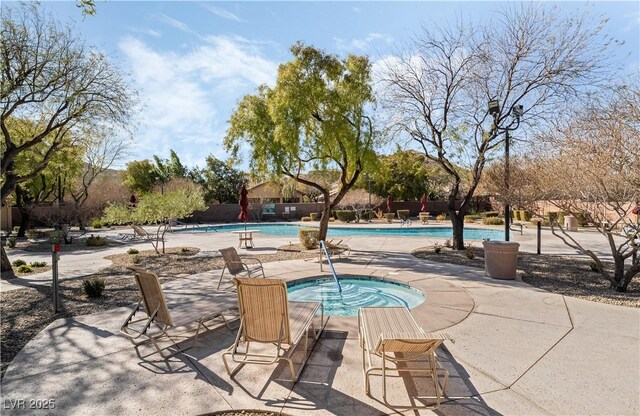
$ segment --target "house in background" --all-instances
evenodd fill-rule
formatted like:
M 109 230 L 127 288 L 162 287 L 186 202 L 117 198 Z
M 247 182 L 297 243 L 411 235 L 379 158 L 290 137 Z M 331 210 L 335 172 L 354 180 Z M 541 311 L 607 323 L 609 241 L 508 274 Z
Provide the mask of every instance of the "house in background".
M 248 188 L 248 202 L 261 204 L 270 203 L 290 203 L 301 202 L 304 195 L 304 193 L 296 189 L 294 189 L 287 193 L 285 196 L 282 187 L 277 184 L 270 182 L 264 182 Z

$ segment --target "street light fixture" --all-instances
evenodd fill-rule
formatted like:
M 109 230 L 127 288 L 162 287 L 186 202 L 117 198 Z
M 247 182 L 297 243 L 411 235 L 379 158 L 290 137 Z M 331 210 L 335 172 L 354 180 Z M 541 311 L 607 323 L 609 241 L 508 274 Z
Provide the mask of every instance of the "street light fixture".
M 508 115 L 510 115 L 513 119 L 509 125 L 505 127 L 498 127 L 498 119 L 500 115 L 500 105 L 498 99 L 488 101 L 488 113 L 494 117 L 494 124 L 496 127 L 498 134 L 505 133 L 505 210 L 504 214 L 505 222 L 505 241 L 510 241 L 510 205 L 508 200 L 509 184 L 509 154 L 510 138 L 509 133 L 515 130 L 519 127 L 521 119 L 524 113 L 524 109 L 522 105 L 518 104 L 511 107 Z

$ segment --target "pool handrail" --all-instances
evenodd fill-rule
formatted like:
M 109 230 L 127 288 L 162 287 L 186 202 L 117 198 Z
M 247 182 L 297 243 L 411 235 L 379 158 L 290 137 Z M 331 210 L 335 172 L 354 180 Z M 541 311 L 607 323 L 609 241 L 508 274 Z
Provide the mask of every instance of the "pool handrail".
M 324 253 L 327 259 L 329 265 L 331 269 L 336 285 L 338 289 L 339 293 L 342 293 L 342 289 L 334 267 L 332 262 L 328 251 L 324 240 L 320 240 L 320 246 Z

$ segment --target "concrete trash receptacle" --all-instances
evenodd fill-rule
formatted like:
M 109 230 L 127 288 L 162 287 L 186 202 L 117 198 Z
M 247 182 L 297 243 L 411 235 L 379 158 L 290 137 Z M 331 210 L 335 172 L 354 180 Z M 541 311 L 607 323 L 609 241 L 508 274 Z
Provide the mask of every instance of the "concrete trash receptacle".
M 565 215 L 564 218 L 564 226 L 565 230 L 572 231 L 577 231 L 578 221 L 577 223 L 577 218 L 571 215 Z
M 490 277 L 497 279 L 512 280 L 516 277 L 517 256 L 519 247 L 519 243 L 502 241 L 483 241 L 485 264 L 485 274 Z

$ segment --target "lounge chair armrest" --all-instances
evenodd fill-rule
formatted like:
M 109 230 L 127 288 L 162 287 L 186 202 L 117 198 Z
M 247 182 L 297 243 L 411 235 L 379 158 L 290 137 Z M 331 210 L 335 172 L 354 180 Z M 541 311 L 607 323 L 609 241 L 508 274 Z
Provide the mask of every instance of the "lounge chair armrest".
M 242 259 L 244 263 L 245 260 L 250 260 L 259 263 L 262 268 L 262 263 L 260 259 L 256 257 L 250 256 L 241 256 L 241 261 Z

